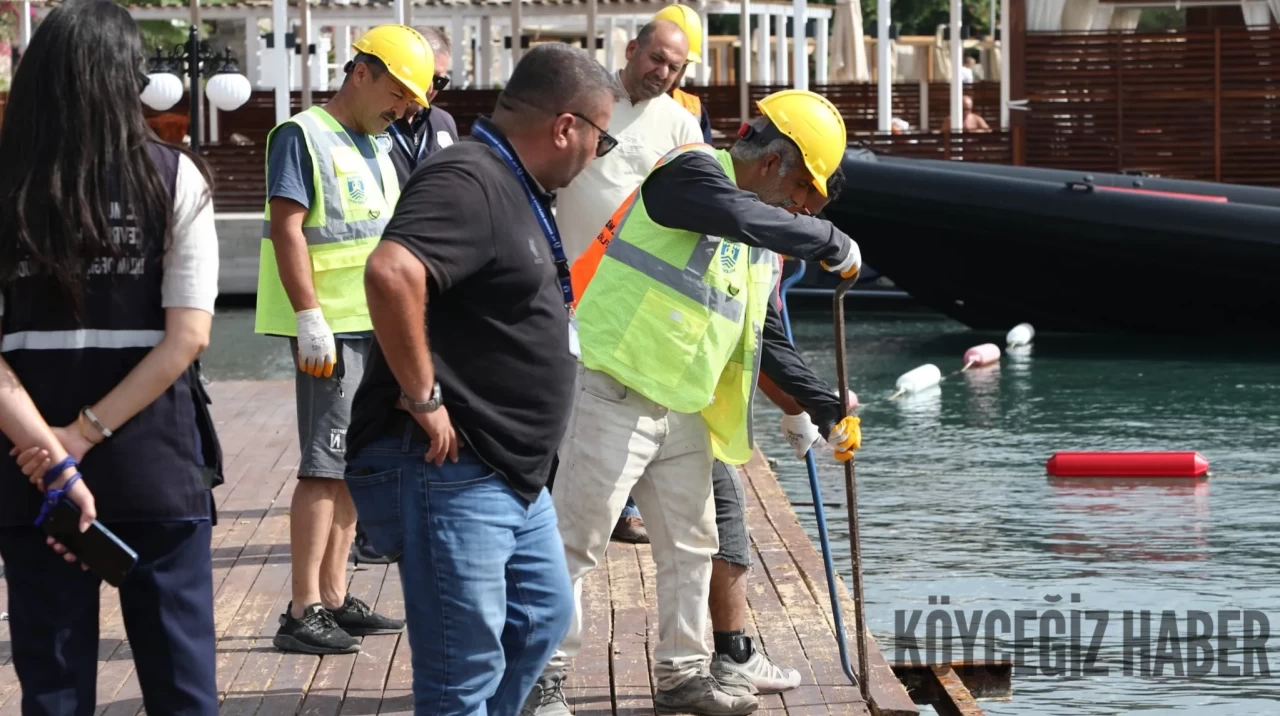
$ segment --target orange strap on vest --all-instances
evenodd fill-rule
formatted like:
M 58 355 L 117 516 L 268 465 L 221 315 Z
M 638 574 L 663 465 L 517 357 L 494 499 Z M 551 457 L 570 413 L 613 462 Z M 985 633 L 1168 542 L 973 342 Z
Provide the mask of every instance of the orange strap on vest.
M 573 306 L 576 308 L 578 302 L 585 292 L 597 269 L 599 263 L 626 215 L 639 196 L 640 190 L 638 186 L 610 217 L 595 239 L 571 266 L 571 277 L 574 299 Z

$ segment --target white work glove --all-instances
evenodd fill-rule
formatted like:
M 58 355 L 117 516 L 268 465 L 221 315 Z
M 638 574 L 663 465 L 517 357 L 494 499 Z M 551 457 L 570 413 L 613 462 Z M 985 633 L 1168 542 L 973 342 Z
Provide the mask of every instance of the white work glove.
M 297 313 L 298 364 L 301 371 L 316 378 L 332 376 L 337 359 L 335 339 L 319 307 L 302 311 Z
M 856 275 L 860 270 L 862 261 L 859 248 L 856 242 L 849 238 L 849 250 L 843 261 L 835 264 L 831 264 L 826 261 L 821 262 L 822 266 L 829 271 L 838 273 L 842 279 L 847 279 Z
M 781 422 L 783 435 L 794 450 L 797 459 L 803 460 L 807 452 L 822 440 L 820 432 L 807 413 L 802 413 L 795 415 L 784 414 Z

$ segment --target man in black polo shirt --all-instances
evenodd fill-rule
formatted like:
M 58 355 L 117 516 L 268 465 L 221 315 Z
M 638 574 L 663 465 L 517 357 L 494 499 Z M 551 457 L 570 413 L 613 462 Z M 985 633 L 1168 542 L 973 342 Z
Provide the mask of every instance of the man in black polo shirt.
M 553 505 L 544 485 L 570 412 L 577 366 L 567 307 L 572 291 L 550 205 L 551 191 L 566 185 L 593 159 L 617 144 L 604 130 L 623 91 L 615 78 L 583 51 L 550 42 L 530 50 L 512 74 L 490 120 L 478 120 L 469 139 L 433 154 L 413 173 L 366 269 L 365 283 L 376 340 L 354 400 L 348 438 L 347 483 L 373 549 L 400 556 L 406 615 L 413 657 L 415 711 L 436 714 L 515 714 L 568 629 L 574 605 Z

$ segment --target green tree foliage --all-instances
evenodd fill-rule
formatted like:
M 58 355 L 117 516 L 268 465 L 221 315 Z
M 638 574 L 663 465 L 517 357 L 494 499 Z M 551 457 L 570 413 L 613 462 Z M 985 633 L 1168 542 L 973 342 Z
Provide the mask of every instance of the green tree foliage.
M 898 27 L 900 35 L 933 35 L 938 25 L 950 25 L 950 3 L 946 0 L 891 0 L 891 22 Z M 976 32 L 987 33 L 991 32 L 990 17 L 992 0 L 962 0 L 962 23 Z M 868 35 L 874 35 L 877 21 L 877 9 L 875 0 L 863 0 L 862 5 L 864 28 Z

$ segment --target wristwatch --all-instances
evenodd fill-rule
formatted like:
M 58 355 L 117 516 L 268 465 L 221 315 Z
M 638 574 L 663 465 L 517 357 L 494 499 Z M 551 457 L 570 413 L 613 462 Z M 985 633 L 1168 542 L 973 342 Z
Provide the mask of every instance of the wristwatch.
M 410 412 L 415 413 L 430 413 L 435 411 L 441 406 L 442 402 L 441 389 L 438 381 L 434 383 L 429 400 L 425 401 L 416 401 L 411 398 L 402 391 L 401 396 L 401 402 L 404 408 Z

